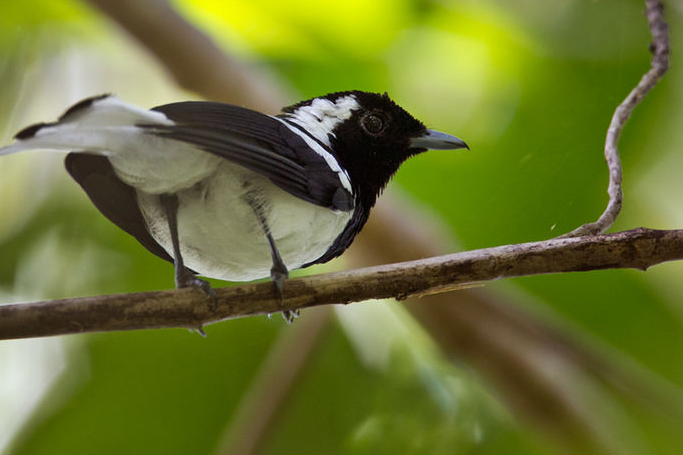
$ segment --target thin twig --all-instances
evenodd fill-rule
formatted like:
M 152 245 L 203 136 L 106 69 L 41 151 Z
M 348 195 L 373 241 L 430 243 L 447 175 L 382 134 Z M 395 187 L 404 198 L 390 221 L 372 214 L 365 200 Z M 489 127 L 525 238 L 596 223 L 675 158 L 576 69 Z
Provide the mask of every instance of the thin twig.
M 561 239 L 496 247 L 407 262 L 287 280 L 284 289 L 285 299 L 281 307 L 270 281 L 217 289 L 217 302 L 208 299 L 198 290 L 186 289 L 68 299 L 0 306 L 0 339 L 33 337 L 86 332 L 176 327 L 200 329 L 203 325 L 231 318 L 297 309 L 326 304 L 356 302 L 371 299 L 395 298 L 401 299 L 449 284 L 474 282 L 529 275 L 614 268 L 634 268 L 644 270 L 653 265 L 666 261 L 683 259 L 683 230 L 664 231 L 641 228 L 614 234 Z
M 665 21 L 663 11 L 663 4 L 658 0 L 646 0 L 646 14 L 650 31 L 653 37 L 650 49 L 653 54 L 650 70 L 644 75 L 636 86 L 616 109 L 607 132 L 604 153 L 609 171 L 609 180 L 608 189 L 609 201 L 604 213 L 594 222 L 585 224 L 559 237 L 571 237 L 603 233 L 612 226 L 621 210 L 623 198 L 622 189 L 622 169 L 617 144 L 622 131 L 633 110 L 662 77 L 669 67 L 669 42 L 668 27 Z

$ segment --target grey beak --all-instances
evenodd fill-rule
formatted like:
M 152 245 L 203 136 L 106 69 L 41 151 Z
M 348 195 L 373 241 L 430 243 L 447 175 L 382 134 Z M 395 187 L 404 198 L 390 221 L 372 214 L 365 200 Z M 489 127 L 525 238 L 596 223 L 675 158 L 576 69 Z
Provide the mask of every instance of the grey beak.
M 434 130 L 428 130 L 425 134 L 419 137 L 411 139 L 410 148 L 419 148 L 439 150 L 450 150 L 464 148 L 469 149 L 468 145 L 462 140 L 454 136 Z

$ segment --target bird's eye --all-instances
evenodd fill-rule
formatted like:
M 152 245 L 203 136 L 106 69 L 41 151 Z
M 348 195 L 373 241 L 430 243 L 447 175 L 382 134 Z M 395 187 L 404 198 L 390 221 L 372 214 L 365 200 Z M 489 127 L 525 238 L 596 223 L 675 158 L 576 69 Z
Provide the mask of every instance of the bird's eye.
M 379 116 L 375 114 L 368 114 L 361 118 L 361 125 L 365 132 L 373 136 L 379 135 L 383 131 L 385 127 L 385 123 L 383 119 Z

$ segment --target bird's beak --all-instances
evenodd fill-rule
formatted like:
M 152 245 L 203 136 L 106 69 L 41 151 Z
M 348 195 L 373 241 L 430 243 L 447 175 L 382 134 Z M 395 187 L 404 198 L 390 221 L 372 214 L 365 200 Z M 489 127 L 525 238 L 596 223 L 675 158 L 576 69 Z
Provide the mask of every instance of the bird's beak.
M 469 149 L 468 145 L 462 140 L 454 136 L 434 130 L 427 130 L 425 134 L 419 137 L 411 139 L 410 148 L 418 148 L 440 150 L 450 150 L 464 148 Z

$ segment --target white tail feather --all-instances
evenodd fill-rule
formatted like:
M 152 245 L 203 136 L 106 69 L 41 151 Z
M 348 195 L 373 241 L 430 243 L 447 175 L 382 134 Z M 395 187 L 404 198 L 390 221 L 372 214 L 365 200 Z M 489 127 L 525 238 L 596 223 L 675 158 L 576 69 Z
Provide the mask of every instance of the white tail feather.
M 120 146 L 122 137 L 139 132 L 138 124 L 151 124 L 170 125 L 174 124 L 162 113 L 143 109 L 126 103 L 113 96 L 100 96 L 81 101 L 66 111 L 56 123 L 34 125 L 18 133 L 15 143 L 0 149 L 0 156 L 35 149 L 65 152 L 78 150 L 105 153 Z
M 132 126 L 104 127 L 93 127 L 87 128 L 65 124 L 41 128 L 35 136 L 24 139 L 17 139 L 15 143 L 0 149 L 0 155 L 6 155 L 26 150 L 34 150 L 53 151 L 65 153 L 73 151 L 85 151 L 104 154 L 116 153 L 129 137 L 140 132 L 139 128 Z
M 7 155 L 19 152 L 24 150 L 27 148 L 22 144 L 18 142 L 17 143 L 11 144 L 11 145 L 0 148 L 0 156 Z
M 149 111 L 123 102 L 112 96 L 100 96 L 84 100 L 71 107 L 55 123 L 43 123 L 29 126 L 17 134 L 15 143 L 0 149 L 0 156 L 31 149 L 56 151 L 66 153 L 73 151 L 107 155 L 117 177 L 139 190 L 155 194 L 172 192 L 192 186 L 215 170 L 221 161 L 220 157 L 203 151 L 189 144 L 149 133 L 139 125 L 175 125 L 162 112 Z

